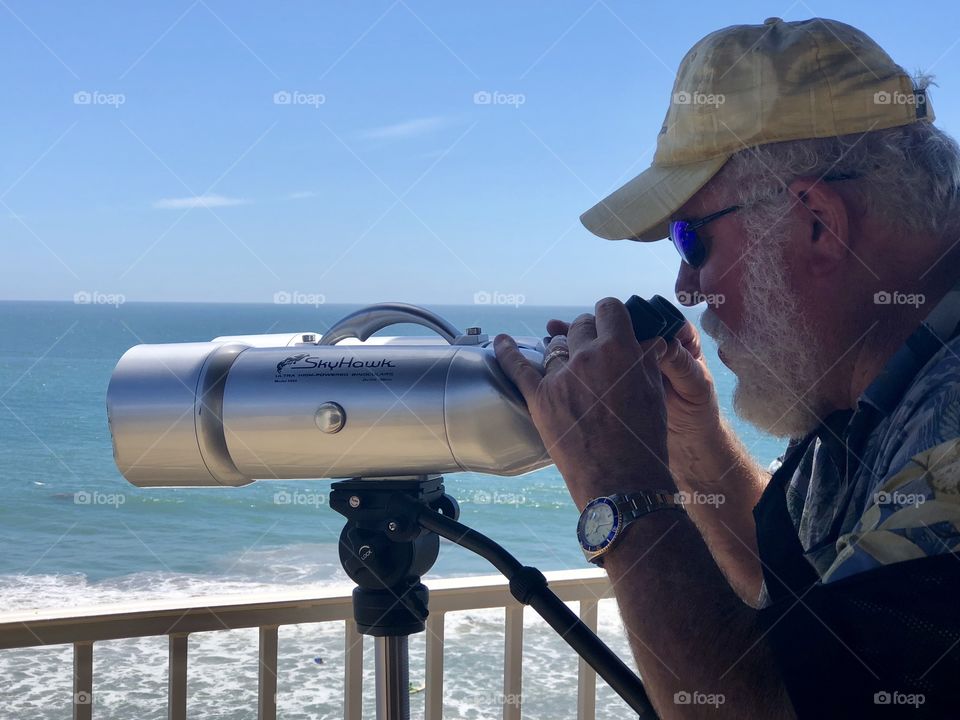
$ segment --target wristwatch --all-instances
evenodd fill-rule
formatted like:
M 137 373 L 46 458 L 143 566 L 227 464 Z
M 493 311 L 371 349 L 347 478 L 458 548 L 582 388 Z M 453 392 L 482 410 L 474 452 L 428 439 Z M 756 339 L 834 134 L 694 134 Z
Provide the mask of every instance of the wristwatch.
M 577 535 L 582 549 L 587 560 L 602 567 L 605 555 L 623 534 L 627 526 L 639 518 L 652 512 L 663 509 L 674 509 L 683 511 L 684 507 L 674 492 L 661 490 L 648 490 L 596 498 L 590 501 L 581 512 L 577 528 Z

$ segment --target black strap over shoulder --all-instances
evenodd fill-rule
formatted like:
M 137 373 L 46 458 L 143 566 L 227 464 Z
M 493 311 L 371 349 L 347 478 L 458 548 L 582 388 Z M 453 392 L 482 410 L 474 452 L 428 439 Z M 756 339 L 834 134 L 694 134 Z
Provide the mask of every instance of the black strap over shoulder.
M 768 594 L 774 602 L 801 594 L 820 579 L 815 570 L 805 558 L 804 551 L 787 507 L 786 498 L 786 488 L 816 435 L 811 435 L 791 448 L 780 467 L 774 474 L 754 510 L 760 559 L 764 570 L 764 578 Z M 791 532 L 784 532 L 784 528 L 790 528 Z
M 787 506 L 786 489 L 810 447 L 821 434 L 836 444 L 846 433 L 854 411 L 847 410 L 834 413 L 824 422 L 820 433 L 813 433 L 791 447 L 782 464 L 774 474 L 753 512 L 757 530 L 759 553 L 768 594 L 772 601 L 797 597 L 819 581 L 819 576 L 807 558 Z

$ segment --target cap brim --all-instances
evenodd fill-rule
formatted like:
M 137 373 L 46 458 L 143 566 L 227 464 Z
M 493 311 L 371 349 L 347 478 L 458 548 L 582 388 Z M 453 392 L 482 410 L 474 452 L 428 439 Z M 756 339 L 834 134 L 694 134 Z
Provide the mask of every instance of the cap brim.
M 630 239 L 642 241 L 660 240 L 668 236 L 670 218 L 702 187 L 719 171 L 729 158 L 723 156 L 706 161 L 670 166 L 651 165 L 648 169 L 611 194 L 581 215 L 580 220 L 588 230 L 602 238 L 613 240 Z

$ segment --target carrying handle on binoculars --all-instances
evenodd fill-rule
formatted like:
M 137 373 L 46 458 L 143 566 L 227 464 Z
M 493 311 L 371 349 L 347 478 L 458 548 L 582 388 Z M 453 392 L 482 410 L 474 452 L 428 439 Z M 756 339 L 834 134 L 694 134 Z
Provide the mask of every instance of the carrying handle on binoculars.
M 462 334 L 455 326 L 427 309 L 406 303 L 380 303 L 363 308 L 341 319 L 322 335 L 318 346 L 332 346 L 346 338 L 356 338 L 364 342 L 379 330 L 395 324 L 416 324 L 434 331 L 453 346 Z M 643 341 L 660 335 L 669 342 L 685 322 L 685 318 L 678 308 L 661 296 L 655 294 L 649 301 L 635 295 L 626 301 L 625 305 L 630 315 L 635 335 L 638 341 Z
M 406 303 L 381 303 L 366 307 L 348 315 L 333 325 L 327 332 L 323 333 L 318 345 L 323 346 L 334 345 L 346 338 L 354 338 L 365 341 L 376 332 L 391 325 L 404 323 L 420 325 L 434 331 L 452 345 L 461 334 L 455 326 L 427 309 Z

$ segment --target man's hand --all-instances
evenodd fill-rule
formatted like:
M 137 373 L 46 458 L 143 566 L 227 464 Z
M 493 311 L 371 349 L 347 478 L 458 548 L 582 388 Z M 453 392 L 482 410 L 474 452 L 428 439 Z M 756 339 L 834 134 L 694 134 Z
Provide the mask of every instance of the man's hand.
M 668 469 L 668 427 L 664 377 L 668 379 L 675 407 L 689 410 L 690 433 L 699 428 L 694 419 L 716 399 L 699 350 L 697 334 L 689 327 L 671 349 L 661 338 L 638 344 L 625 306 L 609 297 L 596 303 L 596 316 L 581 315 L 565 329 L 570 359 L 559 356 L 548 363 L 547 372 L 522 356 L 512 339 L 502 334 L 494 339 L 499 365 L 521 391 L 533 419 L 577 506 L 581 508 L 593 497 L 650 488 L 672 489 L 673 480 Z M 675 704 L 675 693 L 690 691 L 723 693 L 726 704 L 711 717 L 779 717 L 789 713 L 789 703 L 753 611 L 734 594 L 696 528 L 682 513 L 652 513 L 631 525 L 605 563 L 642 677 L 656 708 L 662 717 L 690 717 L 703 708 Z M 722 474 L 728 462 L 740 458 L 730 447 L 730 434 L 721 431 L 703 450 L 709 457 L 700 474 Z M 739 500 L 740 525 L 748 521 L 753 500 L 746 491 Z M 740 541 L 731 537 L 723 522 L 715 523 L 728 537 L 725 552 L 734 541 L 742 554 L 756 560 Z M 697 463 L 680 461 L 679 466 L 697 467 Z M 554 321 L 547 329 L 552 332 L 560 329 Z M 563 345 L 551 340 L 549 348 Z M 736 482 L 740 475 L 725 478 Z M 746 474 L 740 482 L 749 485 Z
M 683 435 L 701 435 L 706 428 L 714 428 L 720 416 L 718 401 L 712 376 L 708 369 L 703 353 L 699 333 L 688 319 L 662 353 L 658 353 L 659 365 L 663 378 L 664 403 L 667 410 L 668 429 L 671 439 Z M 547 324 L 549 336 L 568 335 L 571 324 L 552 318 Z
M 556 358 L 545 371 L 525 358 L 508 335 L 497 335 L 494 344 L 498 362 L 523 395 L 534 422 L 552 459 L 567 483 L 571 496 L 580 510 L 592 497 L 645 488 L 672 488 L 667 461 L 667 415 L 658 357 L 668 348 L 661 338 L 638 344 L 625 306 L 616 298 L 606 298 L 595 304 L 596 315 L 582 314 L 568 328 L 569 359 Z
M 662 374 L 663 402 L 667 415 L 667 451 L 672 479 L 691 501 L 686 510 L 696 524 L 716 561 L 741 599 L 750 604 L 757 603 L 762 577 L 756 546 L 756 533 L 752 510 L 770 476 L 759 468 L 722 418 L 712 376 L 708 370 L 697 330 L 688 320 L 658 356 L 659 370 Z M 549 320 L 546 331 L 552 336 L 570 333 L 572 326 L 559 320 Z M 703 498 L 712 499 L 713 503 L 697 502 Z M 617 490 L 634 489 L 628 486 Z

